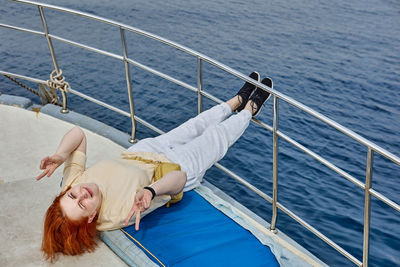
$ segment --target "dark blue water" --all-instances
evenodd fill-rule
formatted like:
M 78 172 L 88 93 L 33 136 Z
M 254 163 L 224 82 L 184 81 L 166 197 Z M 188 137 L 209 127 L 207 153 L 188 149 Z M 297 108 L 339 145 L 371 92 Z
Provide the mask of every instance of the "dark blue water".
M 246 74 L 256 69 L 264 76 L 272 77 L 276 89 L 294 98 L 367 138 L 396 155 L 400 153 L 400 2 L 379 0 L 318 2 L 314 1 L 192 1 L 77 1 L 44 1 L 113 19 L 154 33 L 199 51 Z M 359 259 L 362 260 L 363 193 L 361 189 L 282 140 L 279 149 L 279 201 Z M 128 104 L 123 64 L 118 61 L 54 41 L 55 49 L 59 64 L 72 87 L 128 111 Z M 332 162 L 361 181 L 365 179 L 367 149 L 308 115 L 282 102 L 280 106 L 280 130 Z M 176 85 L 136 68 L 132 68 L 135 108 L 138 115 L 166 131 L 196 114 L 196 95 Z M 221 163 L 272 196 L 272 135 L 252 124 L 246 133 L 231 149 Z M 53 69 L 45 38 L 0 28 L 0 69 L 44 79 Z M 142 63 L 196 86 L 196 58 L 127 32 L 129 56 Z M 372 209 L 370 259 L 370 266 L 400 266 L 400 213 L 372 198 Z M 46 11 L 50 31 L 58 35 L 121 55 L 120 33 L 116 28 L 69 15 L 56 16 L 54 12 Z M 277 227 L 332 266 L 352 266 L 351 262 L 305 230 L 283 213 L 279 213 Z M 207 179 L 222 188 L 268 221 L 271 219 L 271 205 L 253 194 L 216 169 L 207 172 Z M 377 154 L 374 159 L 373 188 L 400 204 L 400 168 Z M 0 22 L 42 31 L 37 9 L 1 0 L 0 11 Z M 230 98 L 241 85 L 241 81 L 208 64 L 204 64 L 204 89 L 222 99 Z M 69 107 L 125 131 L 130 132 L 130 120 L 70 95 Z M 27 96 L 24 90 L 0 76 L 1 92 Z M 263 109 L 260 119 L 268 123 L 272 121 L 272 100 Z M 139 124 L 137 136 L 141 138 L 155 135 Z M 207 108 L 213 104 L 206 101 Z

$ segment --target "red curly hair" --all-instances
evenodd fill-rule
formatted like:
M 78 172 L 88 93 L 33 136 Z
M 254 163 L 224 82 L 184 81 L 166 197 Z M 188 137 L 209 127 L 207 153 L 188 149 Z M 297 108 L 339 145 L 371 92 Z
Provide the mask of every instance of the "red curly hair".
M 76 255 L 81 254 L 87 251 L 92 252 L 97 245 L 98 233 L 96 229 L 96 223 L 98 218 L 97 214 L 92 223 L 88 223 L 88 217 L 84 218 L 78 221 L 74 221 L 69 219 L 64 215 L 60 204 L 60 200 L 71 187 L 69 187 L 58 195 L 48 209 L 45 216 L 43 237 L 41 250 L 42 250 L 45 256 L 46 260 L 53 262 L 58 252 L 60 252 L 65 255 Z

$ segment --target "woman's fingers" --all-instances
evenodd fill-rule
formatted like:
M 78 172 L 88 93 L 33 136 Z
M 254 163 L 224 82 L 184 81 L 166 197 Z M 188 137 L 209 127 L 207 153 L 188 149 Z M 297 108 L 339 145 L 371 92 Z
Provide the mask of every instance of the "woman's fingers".
M 135 200 L 135 201 L 128 215 L 128 216 L 125 221 L 125 225 L 128 225 L 129 222 L 132 217 L 133 217 L 134 213 L 139 211 L 139 213 L 142 208 L 141 205 L 142 207 L 142 202 L 137 200 Z
M 50 166 L 52 167 L 49 167 L 49 171 L 47 175 L 47 177 L 50 177 L 54 172 L 56 168 L 54 166 Z
M 48 156 L 44 158 L 41 160 L 40 167 L 40 169 L 45 169 L 45 167 L 46 163 L 49 158 Z
M 128 215 L 128 216 L 125 221 L 125 225 L 129 225 L 128 224 L 135 211 L 135 206 L 133 206 Z
M 45 176 L 49 177 L 53 174 L 56 169 L 56 166 L 53 164 L 47 162 L 46 164 L 46 161 L 43 165 L 43 167 L 41 163 L 41 169 L 44 169 L 44 171 L 35 179 L 39 180 Z
M 137 193 L 135 197 L 135 201 L 138 202 L 140 202 L 143 198 L 143 192 L 144 194 L 143 190 L 144 191 L 143 189 Z
M 136 214 L 136 215 L 135 230 L 137 231 L 139 230 L 140 216 L 140 210 L 138 210 Z
M 139 229 L 140 220 L 140 216 L 141 212 L 145 211 L 150 205 L 151 200 L 151 196 L 149 197 L 144 194 L 143 190 L 137 193 L 135 197 L 135 201 L 130 211 L 128 216 L 125 221 L 125 225 L 129 225 L 128 224 L 130 220 L 136 212 L 135 230 L 138 231 Z
M 35 179 L 39 180 L 45 176 L 49 171 L 49 169 L 46 169 Z
M 149 208 L 151 200 L 151 196 L 150 198 L 148 197 L 144 197 L 144 208 L 147 209 Z

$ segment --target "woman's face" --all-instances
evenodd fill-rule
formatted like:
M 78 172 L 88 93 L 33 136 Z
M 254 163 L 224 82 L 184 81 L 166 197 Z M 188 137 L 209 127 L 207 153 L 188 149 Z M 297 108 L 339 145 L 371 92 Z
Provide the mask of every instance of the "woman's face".
M 97 184 L 93 183 L 82 183 L 74 186 L 69 189 L 60 200 L 60 204 L 63 211 L 66 216 L 70 219 L 75 220 L 79 220 L 84 217 L 88 217 L 88 223 L 91 223 L 94 218 L 99 210 L 101 205 L 102 197 L 101 193 Z

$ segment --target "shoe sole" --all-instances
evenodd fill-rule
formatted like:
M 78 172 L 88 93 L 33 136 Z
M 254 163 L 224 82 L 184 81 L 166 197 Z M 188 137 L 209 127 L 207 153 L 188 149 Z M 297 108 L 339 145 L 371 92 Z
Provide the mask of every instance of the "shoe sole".
M 260 82 L 260 74 L 258 72 L 254 71 L 254 74 L 255 72 L 258 76 L 257 82 Z M 256 87 L 250 95 L 249 98 L 250 98 L 252 94 L 253 94 L 257 87 L 256 85 Z
M 253 72 L 256 73 L 258 76 L 257 82 L 260 82 L 260 74 L 256 71 Z M 255 88 L 249 96 L 249 100 L 251 96 L 253 93 L 254 93 L 257 88 L 257 86 L 255 86 Z
M 260 108 L 253 116 L 254 117 L 255 117 L 260 113 L 262 108 L 263 108 L 264 103 L 271 97 L 271 92 L 269 95 L 263 103 Z M 271 78 L 267 77 L 265 78 L 268 78 L 271 82 L 271 87 L 269 87 L 267 84 L 266 86 L 270 88 L 273 89 L 273 80 Z M 255 89 L 253 92 L 254 94 Z

